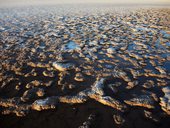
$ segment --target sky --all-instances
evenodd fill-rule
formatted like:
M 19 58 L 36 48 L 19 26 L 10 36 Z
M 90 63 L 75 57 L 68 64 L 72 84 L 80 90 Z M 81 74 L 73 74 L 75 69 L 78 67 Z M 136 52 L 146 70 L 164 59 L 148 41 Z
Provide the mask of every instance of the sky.
M 85 1 L 81 0 L 0 0 L 0 6 L 4 6 L 19 5 L 32 5 L 47 4 L 60 4 L 67 3 L 71 4 L 80 3 L 111 3 L 120 4 L 118 3 L 123 4 L 121 3 L 126 4 L 134 3 L 141 4 L 139 3 L 145 4 L 149 3 L 153 4 L 162 3 L 169 3 L 170 5 L 170 0 L 83 0 Z

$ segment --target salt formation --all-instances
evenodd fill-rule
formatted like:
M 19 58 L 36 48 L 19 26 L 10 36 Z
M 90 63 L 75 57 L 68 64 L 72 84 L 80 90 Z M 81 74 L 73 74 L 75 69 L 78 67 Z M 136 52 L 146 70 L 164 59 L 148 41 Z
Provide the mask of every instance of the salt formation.
M 165 87 L 161 90 L 164 92 L 164 97 L 160 97 L 160 104 L 163 111 L 165 111 L 169 116 L 170 114 L 170 88 L 169 87 Z
M 56 108 L 56 106 L 58 102 L 56 101 L 58 101 L 58 97 L 49 97 L 45 99 L 40 99 L 35 101 L 32 105 L 32 109 L 35 110 L 39 111 L 48 109 L 52 109 Z
M 142 95 L 137 97 L 136 97 L 129 100 L 125 100 L 125 104 L 126 103 L 132 106 L 139 106 L 148 108 L 152 109 L 150 108 L 154 108 L 154 99 L 150 96 L 146 95 Z
M 54 68 L 60 71 L 66 71 L 74 68 L 74 64 L 70 63 L 60 62 L 54 62 L 53 65 Z

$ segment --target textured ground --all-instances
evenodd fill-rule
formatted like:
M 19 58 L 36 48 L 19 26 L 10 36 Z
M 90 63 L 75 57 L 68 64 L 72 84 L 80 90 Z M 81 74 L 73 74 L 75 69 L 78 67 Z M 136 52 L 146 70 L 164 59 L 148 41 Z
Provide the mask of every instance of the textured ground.
M 16 8 L 9 9 L 1 8 L 0 13 L 0 90 L 0 127 L 5 128 L 21 128 L 34 127 L 32 128 L 47 127 L 52 128 L 54 127 L 65 128 L 69 127 L 74 128 L 120 128 L 168 128 L 170 124 L 170 14 L 170 10 L 168 6 L 164 7 L 121 7 L 108 6 L 71 7 L 67 5 L 58 7 L 38 7 Z

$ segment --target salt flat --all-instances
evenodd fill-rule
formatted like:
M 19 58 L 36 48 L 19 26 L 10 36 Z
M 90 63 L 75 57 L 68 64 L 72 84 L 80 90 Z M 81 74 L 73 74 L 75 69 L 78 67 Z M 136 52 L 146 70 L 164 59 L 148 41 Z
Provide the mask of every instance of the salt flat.
M 65 127 L 78 128 L 105 127 L 110 128 L 114 127 L 129 128 L 167 128 L 170 124 L 169 90 L 170 80 L 170 11 L 169 5 L 132 5 L 87 5 L 30 6 L 22 7 L 0 8 L 0 63 L 0 126 L 7 128 L 10 127 L 24 128 L 31 127 L 54 127 L 67 128 Z

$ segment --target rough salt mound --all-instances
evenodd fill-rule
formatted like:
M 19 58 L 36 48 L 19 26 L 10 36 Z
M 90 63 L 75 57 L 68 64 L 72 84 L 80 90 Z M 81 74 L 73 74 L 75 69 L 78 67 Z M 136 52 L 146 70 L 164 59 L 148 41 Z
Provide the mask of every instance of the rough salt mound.
M 169 87 L 164 87 L 162 90 L 164 94 L 164 97 L 160 97 L 160 104 L 163 111 L 165 111 L 169 116 L 170 114 L 170 87 L 168 86 Z
M 40 99 L 35 101 L 32 105 L 32 109 L 39 111 L 49 109 L 55 109 L 58 102 L 58 97 L 49 97 L 45 99 Z
M 54 68 L 60 71 L 66 71 L 74 68 L 75 65 L 71 63 L 59 62 L 55 62 L 52 64 Z
M 152 109 L 150 108 L 154 108 L 154 100 L 151 96 L 145 95 L 141 95 L 143 96 L 140 96 L 133 98 L 129 100 L 125 100 L 125 104 L 126 103 L 132 106 L 139 106 L 148 108 Z

